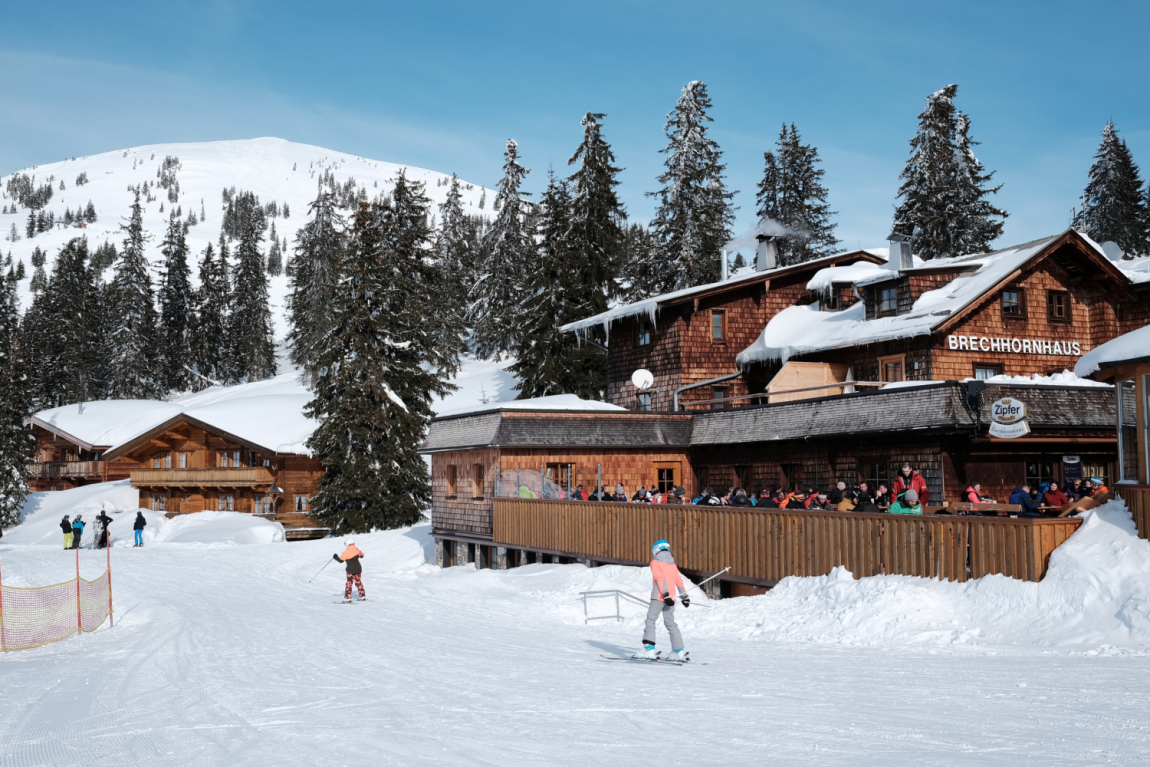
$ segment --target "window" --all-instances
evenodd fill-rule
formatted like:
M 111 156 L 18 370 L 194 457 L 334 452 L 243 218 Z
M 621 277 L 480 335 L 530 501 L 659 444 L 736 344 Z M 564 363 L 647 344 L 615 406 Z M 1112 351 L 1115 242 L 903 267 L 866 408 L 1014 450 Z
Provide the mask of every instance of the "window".
M 880 291 L 880 299 L 878 312 L 880 315 L 897 314 L 897 288 L 892 287 L 890 288 L 882 288 Z
M 236 468 L 240 467 L 242 465 L 240 462 L 240 451 L 232 451 L 231 467 Z
M 255 495 L 253 499 L 253 513 L 258 514 L 269 514 L 273 513 L 272 498 L 270 495 Z
M 905 370 L 905 355 L 894 355 L 886 357 L 880 357 L 878 361 L 879 369 L 880 381 L 887 382 L 899 382 L 905 380 L 904 372 Z
M 1070 305 L 1068 292 L 1056 290 L 1047 290 L 1047 305 L 1048 319 L 1053 322 L 1069 322 L 1070 318 Z
M 221 450 L 218 454 L 218 466 L 222 468 L 226 468 L 228 464 L 227 453 Z
M 447 497 L 457 497 L 457 465 L 448 465 L 446 473 Z
M 726 337 L 725 328 L 725 311 L 713 310 L 711 314 L 711 330 L 713 343 L 723 343 Z
M 877 488 L 879 484 L 886 484 L 889 488 L 890 484 L 888 465 L 885 461 L 884 462 L 872 463 L 859 464 L 858 472 L 860 481 L 865 481 L 872 492 L 877 492 Z
M 1026 463 L 1026 482 L 1032 489 L 1037 491 L 1040 485 L 1045 482 L 1047 483 L 1058 480 L 1054 473 L 1054 463 L 1045 461 L 1036 461 Z
M 804 476 L 802 464 L 783 464 L 780 466 L 786 486 L 784 489 L 791 490 L 797 490 L 802 488 Z
M 974 363 L 974 378 L 977 380 L 984 380 L 1001 374 L 1001 366 L 979 363 Z
M 720 387 L 713 387 L 713 399 L 717 401 L 712 404 L 712 408 L 716 410 L 720 410 L 724 408 L 724 403 L 723 401 L 726 397 L 727 389 Z
M 1004 318 L 1024 318 L 1026 314 L 1025 296 L 1024 292 L 1021 288 L 1013 287 L 1003 291 L 1002 296 L 1002 311 Z
M 1099 461 L 1088 462 L 1084 459 L 1082 462 L 1082 477 L 1085 478 L 1097 477 L 1103 480 L 1103 484 L 1109 487 L 1109 473 L 1107 464 Z
M 652 341 L 652 329 L 650 321 L 640 321 L 638 324 L 638 331 L 637 346 L 643 346 L 650 345 Z
M 234 495 L 220 495 L 217 499 L 217 510 L 222 511 L 234 511 Z
M 173 454 L 169 453 L 164 455 L 164 468 L 168 469 L 172 468 L 172 455 Z
M 161 468 L 161 457 L 157 456 L 153 458 L 153 469 L 157 469 Z
M 178 464 L 179 468 L 184 469 L 188 468 L 188 452 L 182 452 L 178 454 Z
M 485 466 L 482 464 L 473 464 L 473 496 L 476 498 L 483 498 L 485 491 Z
M 648 392 L 644 392 L 637 395 L 637 410 L 640 412 L 652 412 L 652 394 Z
M 247 465 L 249 467 L 257 467 L 257 454 L 252 451 L 248 451 L 247 456 L 248 460 Z
M 309 510 L 310 500 L 307 495 L 295 495 L 294 500 L 294 510 L 297 512 L 301 512 L 305 513 Z
M 545 465 L 545 478 L 556 485 L 561 489 L 565 491 L 570 491 L 574 485 L 574 464 L 570 463 L 553 463 Z
M 655 469 L 655 480 L 660 493 L 665 493 L 670 492 L 675 487 L 676 483 L 677 464 L 673 465 L 663 464 L 656 464 Z
M 750 486 L 752 475 L 752 467 L 745 465 L 737 465 L 734 467 L 736 486 L 742 488 L 748 492 L 748 495 L 752 493 Z
M 152 511 L 164 512 L 166 509 L 166 495 L 154 494 L 152 497 Z

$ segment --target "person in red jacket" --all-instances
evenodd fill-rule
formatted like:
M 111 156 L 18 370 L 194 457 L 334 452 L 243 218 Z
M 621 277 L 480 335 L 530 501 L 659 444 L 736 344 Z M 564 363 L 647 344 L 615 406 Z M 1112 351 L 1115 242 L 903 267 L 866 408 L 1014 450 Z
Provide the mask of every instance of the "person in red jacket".
M 973 504 L 982 503 L 981 487 L 979 482 L 975 481 L 969 485 L 965 492 L 965 497 L 966 501 Z
M 1043 501 L 1045 505 L 1060 508 L 1070 502 L 1069 498 L 1060 490 L 1057 482 L 1051 482 L 1048 490 L 1043 496 Z
M 928 502 L 929 491 L 923 477 L 913 469 L 908 462 L 903 462 L 901 472 L 894 481 L 892 490 L 895 500 L 901 500 L 906 491 L 912 489 L 916 491 L 920 503 L 925 506 Z

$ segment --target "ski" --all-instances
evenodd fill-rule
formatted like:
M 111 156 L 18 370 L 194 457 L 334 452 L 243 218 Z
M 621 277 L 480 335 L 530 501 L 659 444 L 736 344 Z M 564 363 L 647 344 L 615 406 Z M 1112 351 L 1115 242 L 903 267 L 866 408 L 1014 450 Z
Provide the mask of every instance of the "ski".
M 332 603 L 334 604 L 351 604 L 359 602 L 364 602 L 368 601 L 367 597 L 362 599 L 346 600 L 339 600 Z
M 609 660 L 626 661 L 636 663 L 646 663 L 650 664 L 659 663 L 666 665 L 686 666 L 687 665 L 707 665 L 707 662 L 695 663 L 689 660 L 683 661 L 660 657 L 652 659 L 641 656 L 634 655 L 626 656 L 614 656 L 601 654 L 600 658 L 604 660 Z

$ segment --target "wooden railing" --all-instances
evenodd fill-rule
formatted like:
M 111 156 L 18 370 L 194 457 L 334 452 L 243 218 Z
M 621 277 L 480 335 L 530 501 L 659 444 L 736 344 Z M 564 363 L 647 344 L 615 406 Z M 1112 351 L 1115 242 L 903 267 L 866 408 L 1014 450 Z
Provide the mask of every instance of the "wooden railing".
M 33 478 L 101 478 L 101 461 L 52 461 L 28 464 Z
M 130 479 L 133 486 L 142 487 L 215 487 L 224 488 L 265 486 L 272 484 L 272 475 L 268 467 L 240 467 L 234 468 L 140 469 L 132 470 Z
M 993 573 L 1036 582 L 1045 574 L 1050 553 L 1078 528 L 1079 519 L 1019 519 L 940 515 L 903 515 L 720 508 L 666 505 L 597 503 L 509 499 L 494 499 L 493 536 L 496 545 L 559 552 L 583 558 L 647 564 L 651 542 L 661 538 L 669 540 L 680 568 L 701 572 L 716 572 L 729 565 L 733 577 L 766 583 L 790 576 L 824 575 L 840 564 L 857 577 L 886 573 L 964 581 Z
M 1150 539 L 1150 485 L 1117 485 L 1114 492 L 1125 501 L 1127 508 L 1130 512 L 1137 527 L 1139 536 L 1144 539 Z

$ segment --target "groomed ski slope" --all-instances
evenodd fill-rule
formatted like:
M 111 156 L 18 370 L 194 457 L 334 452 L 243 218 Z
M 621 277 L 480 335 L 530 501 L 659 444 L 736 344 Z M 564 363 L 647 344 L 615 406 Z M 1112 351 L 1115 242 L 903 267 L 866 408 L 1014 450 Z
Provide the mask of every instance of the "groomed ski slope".
M 334 562 L 308 583 L 347 539 L 238 546 L 224 536 L 216 543 L 163 543 L 113 550 L 117 626 L 38 649 L 0 655 L 0 765 L 479 765 L 1048 764 L 1145 763 L 1150 757 L 1150 576 L 1150 545 L 1133 536 L 1128 516 L 1116 503 L 1094 514 L 1052 561 L 1051 577 L 1037 586 L 995 577 L 964 585 L 898 577 L 790 579 L 765 596 L 708 603 L 703 597 L 680 615 L 689 650 L 703 665 L 682 667 L 601 662 L 599 654 L 633 652 L 641 630 L 640 618 L 583 625 L 578 591 L 617 587 L 645 596 L 649 574 L 640 568 L 535 565 L 504 572 L 430 566 L 429 527 L 354 537 L 363 552 L 368 603 L 338 604 L 345 576 Z M 74 558 L 52 545 L 11 545 L 7 535 L 0 547 L 5 576 L 47 584 L 70 577 Z M 99 573 L 104 552 L 82 551 L 84 574 Z

